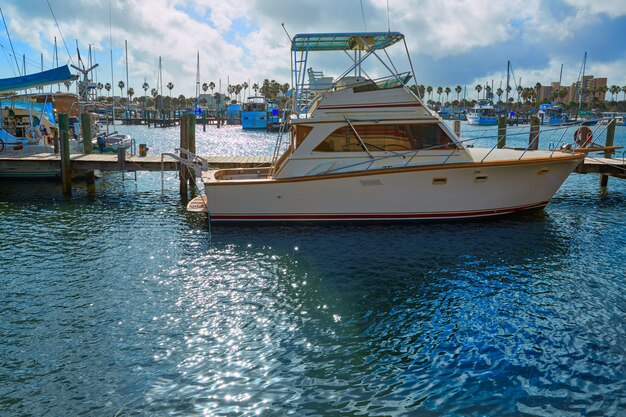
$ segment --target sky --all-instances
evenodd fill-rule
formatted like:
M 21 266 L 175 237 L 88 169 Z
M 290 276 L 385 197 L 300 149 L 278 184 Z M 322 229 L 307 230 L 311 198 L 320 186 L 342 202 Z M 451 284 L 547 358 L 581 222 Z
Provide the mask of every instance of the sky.
M 42 57 L 45 70 L 53 67 L 54 41 L 56 36 L 60 64 L 78 64 L 77 45 L 86 66 L 91 45 L 93 61 L 99 64 L 92 77 L 100 83 L 126 81 L 124 42 L 128 43 L 128 84 L 139 94 L 144 81 L 156 88 L 159 57 L 162 61 L 162 84 L 174 83 L 173 95 L 195 96 L 197 53 L 200 61 L 200 82 L 214 82 L 224 92 L 227 84 L 262 83 L 264 79 L 290 83 L 290 35 L 309 32 L 396 31 L 404 33 L 418 83 L 438 87 L 467 86 L 467 98 L 476 98 L 475 84 L 506 85 L 507 61 L 511 61 L 515 82 L 524 86 L 545 85 L 558 80 L 563 65 L 562 85 L 570 85 L 578 79 L 584 54 L 588 54 L 585 73 L 608 78 L 608 85 L 626 86 L 626 8 L 623 0 L 321 0 L 312 1 L 272 0 L 1 0 L 0 5 L 6 23 L 0 31 L 0 78 L 17 76 L 25 56 L 27 73 L 40 72 Z M 346 56 L 319 57 L 310 65 L 328 75 L 338 76 L 347 65 Z M 394 59 L 404 53 L 404 46 L 390 53 Z M 9 35 L 15 52 L 13 56 Z

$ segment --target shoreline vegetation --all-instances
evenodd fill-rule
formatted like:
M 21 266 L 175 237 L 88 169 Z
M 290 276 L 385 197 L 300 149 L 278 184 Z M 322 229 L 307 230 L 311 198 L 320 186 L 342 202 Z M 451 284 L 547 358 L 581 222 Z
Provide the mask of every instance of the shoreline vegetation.
M 448 107 L 461 108 L 471 108 L 480 101 L 492 102 L 497 107 L 502 108 L 506 107 L 521 112 L 529 112 L 545 103 L 559 103 L 564 112 L 583 110 L 595 112 L 626 112 L 626 86 L 603 86 L 584 89 L 580 101 L 580 92 L 576 92 L 577 99 L 571 99 L 572 95 L 570 89 L 563 87 L 554 89 L 549 97 L 537 98 L 542 86 L 537 82 L 534 87 L 525 87 L 509 88 L 508 107 L 506 101 L 506 91 L 502 88 L 497 88 L 494 92 L 489 85 L 476 85 L 472 89 L 458 85 L 453 89 L 449 87 L 434 87 L 421 84 L 409 87 L 422 98 L 431 109 L 438 110 Z M 246 83 L 227 85 L 225 93 L 215 92 L 216 85 L 213 81 L 201 83 L 201 91 L 196 101 L 196 97 L 187 97 L 182 94 L 177 96 L 172 94 L 175 87 L 171 81 L 165 85 L 170 94 L 162 94 L 155 88 L 151 89 L 147 81 L 142 84 L 143 95 L 137 96 L 134 87 L 125 88 L 123 80 L 118 83 L 120 96 L 111 96 L 112 87 L 110 83 L 97 85 L 97 102 L 117 106 L 131 106 L 138 110 L 143 109 L 170 110 L 199 107 L 210 112 L 222 110 L 229 105 L 245 102 L 249 97 L 261 95 L 269 100 L 277 102 L 279 108 L 283 108 L 288 104 L 290 87 L 288 83 L 282 84 L 266 78 L 262 84 L 256 83 L 250 85 Z M 70 85 L 66 82 L 66 87 L 69 93 Z M 622 100 L 618 99 L 623 93 Z

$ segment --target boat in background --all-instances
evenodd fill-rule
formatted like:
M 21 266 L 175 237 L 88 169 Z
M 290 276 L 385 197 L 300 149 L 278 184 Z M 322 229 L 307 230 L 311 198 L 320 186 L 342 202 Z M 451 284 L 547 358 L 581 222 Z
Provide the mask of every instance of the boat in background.
M 542 124 L 547 124 L 553 126 L 557 126 L 569 124 L 573 123 L 574 121 L 569 119 L 568 113 L 563 112 L 562 105 L 560 104 L 544 103 L 540 105 L 538 113 L 542 120 Z
M 188 206 L 188 211 L 208 211 L 212 221 L 228 222 L 247 221 L 377 221 L 474 218 L 506 214 L 544 207 L 585 155 L 568 150 L 553 150 L 479 148 L 468 146 L 407 85 L 413 74 L 412 64 L 406 63 L 412 72 L 399 74 L 391 70 L 402 66 L 386 63 L 377 52 L 402 41 L 407 52 L 404 36 L 396 31 L 357 33 L 297 34 L 292 41 L 293 95 L 291 116 L 279 135 L 270 168 L 208 170 L 201 175 L 206 195 L 193 200 Z M 329 89 L 320 92 L 309 101 L 304 76 L 310 53 L 333 52 L 340 57 L 348 56 L 347 68 Z M 392 75 L 372 80 L 362 74 L 361 63 L 368 58 L 378 58 Z M 396 56 L 385 51 L 384 57 Z
M 267 129 L 268 125 L 268 103 L 264 96 L 251 96 L 246 103 L 243 104 L 241 115 L 241 124 L 243 129 Z
M 602 114 L 602 118 L 600 122 L 602 124 L 608 124 L 611 119 L 615 119 L 616 126 L 625 126 L 625 119 L 626 113 L 616 112 L 603 112 Z
M 228 105 L 226 113 L 226 121 L 228 125 L 240 125 L 242 117 L 242 107 L 241 103 L 232 103 Z
M 496 112 L 491 102 L 481 100 L 471 109 L 466 113 L 467 122 L 472 125 L 496 125 L 498 122 Z
M 58 125 L 55 114 L 53 94 L 15 95 L 0 100 L 0 106 L 2 110 L 0 114 L 0 153 L 40 153 L 53 151 L 53 139 L 58 130 Z M 23 91 L 28 91 L 29 89 L 72 81 L 77 78 L 70 73 L 68 65 L 37 73 L 0 80 L 0 93 Z M 81 152 L 80 141 L 70 137 L 70 152 Z

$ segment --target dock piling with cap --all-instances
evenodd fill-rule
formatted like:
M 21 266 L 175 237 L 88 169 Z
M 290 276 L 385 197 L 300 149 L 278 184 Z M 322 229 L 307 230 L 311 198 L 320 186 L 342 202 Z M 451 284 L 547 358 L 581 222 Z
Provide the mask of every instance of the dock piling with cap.
M 90 114 L 86 112 L 81 114 L 81 129 L 83 141 L 83 153 L 87 155 L 91 154 L 93 149 L 92 142 L 92 122 Z M 92 194 L 95 193 L 95 176 L 94 171 L 87 171 L 86 176 L 86 181 L 87 185 L 88 193 Z
M 615 130 L 616 124 L 616 119 L 611 119 L 607 127 L 605 146 L 608 147 L 612 147 L 614 143 Z M 601 174 L 600 179 L 600 187 L 607 187 L 608 183 L 608 175 Z M 610 158 L 612 154 L 611 150 L 607 149 L 604 153 L 604 158 Z
M 506 116 L 502 115 L 498 117 L 498 126 L 497 147 L 500 149 L 505 147 L 506 145 L 506 135 L 507 123 Z
M 62 188 L 64 195 L 71 195 L 72 190 L 71 189 L 72 178 L 69 141 L 69 118 L 68 114 L 59 114 L 60 147 L 61 159 L 61 166 Z
M 531 117 L 530 124 L 529 144 L 528 149 L 533 150 L 537 150 L 539 146 L 539 138 L 540 126 L 541 122 L 539 118 L 535 115 Z

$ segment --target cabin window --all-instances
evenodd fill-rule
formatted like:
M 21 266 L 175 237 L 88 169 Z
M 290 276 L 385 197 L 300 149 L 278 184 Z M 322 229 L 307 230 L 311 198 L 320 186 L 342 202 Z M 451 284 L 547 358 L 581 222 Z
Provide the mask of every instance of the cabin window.
M 387 125 L 377 124 L 373 125 L 359 125 L 354 127 L 370 152 L 385 151 L 393 151 L 398 152 L 410 150 L 431 149 L 456 149 L 457 147 L 444 131 L 437 124 L 409 124 Z M 336 130 L 314 149 L 318 152 L 365 152 L 358 138 L 350 126 L 346 126 Z
M 294 148 L 294 149 L 298 148 L 307 136 L 312 130 L 312 127 L 308 126 L 298 125 L 300 126 L 294 126 L 292 129 L 292 140 L 295 139 Z

